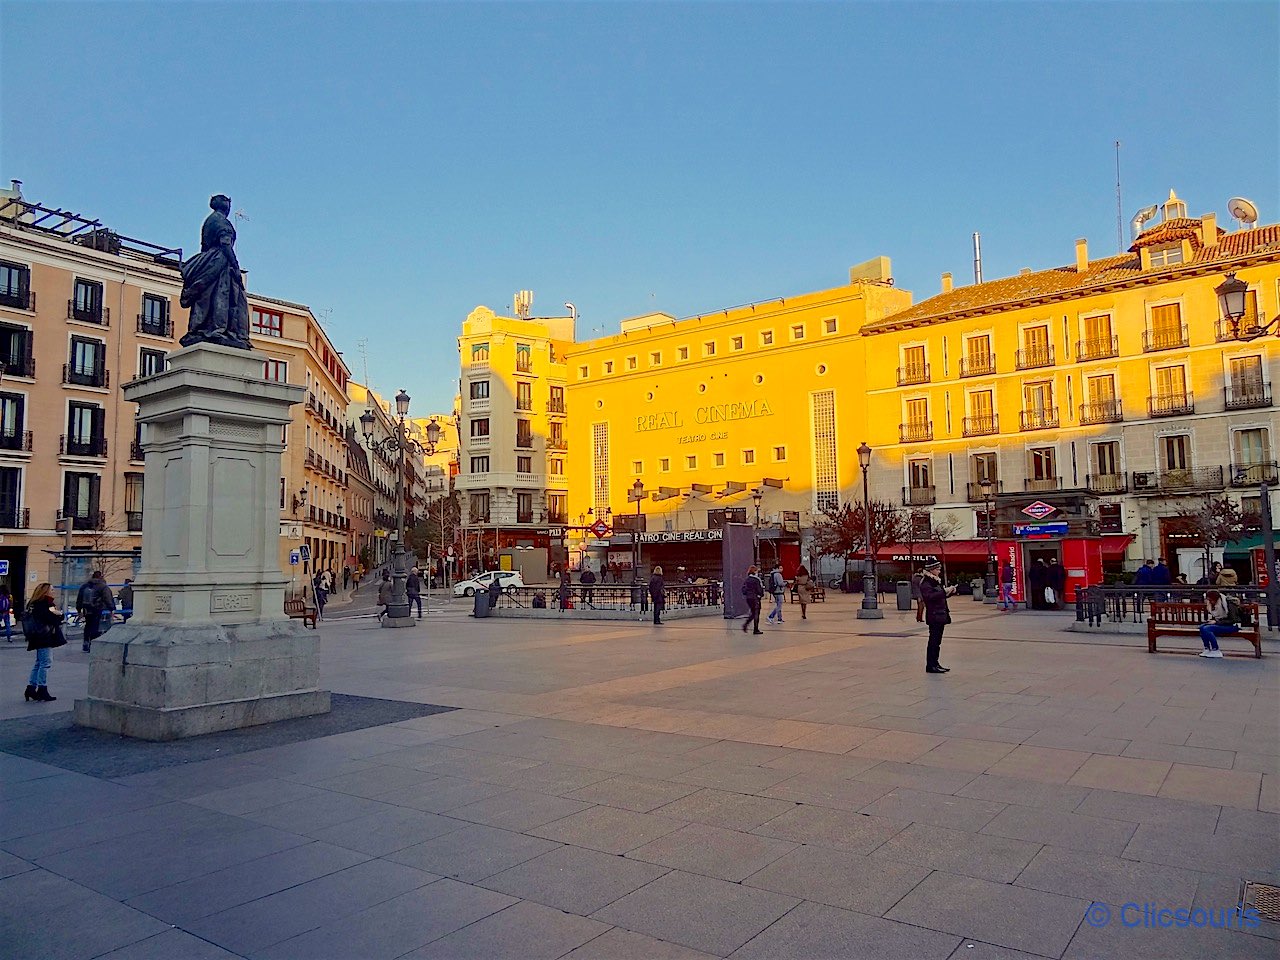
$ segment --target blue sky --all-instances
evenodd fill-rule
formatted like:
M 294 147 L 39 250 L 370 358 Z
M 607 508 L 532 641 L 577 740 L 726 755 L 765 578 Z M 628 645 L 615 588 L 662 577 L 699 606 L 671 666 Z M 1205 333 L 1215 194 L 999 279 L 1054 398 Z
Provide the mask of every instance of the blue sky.
M 1088 237 L 1092 256 L 1116 252 L 1115 140 L 1122 140 L 1123 220 L 1176 187 L 1194 215 L 1214 210 L 1227 226 L 1226 199 L 1241 194 L 1259 203 L 1264 223 L 1280 220 L 1280 101 L 1274 57 L 1280 46 L 1280 7 L 1272 3 L 646 3 L 3 3 L 0 7 L 0 181 L 23 179 L 26 197 L 94 216 L 127 235 L 193 250 L 210 193 L 227 192 L 250 219 L 240 224 L 239 254 L 255 291 L 312 305 L 359 377 L 364 376 L 358 340 L 367 337 L 369 377 L 380 390 L 409 389 L 417 413 L 450 408 L 457 378 L 456 332 L 477 303 L 508 312 L 515 290 L 533 289 L 535 315 L 578 305 L 580 339 L 616 331 L 619 319 L 657 309 L 680 316 L 842 284 L 851 265 L 881 254 L 892 257 L 896 282 L 922 299 L 938 291 L 941 271 L 972 279 L 971 232 L 982 232 L 986 278 L 1073 262 L 1075 237 Z

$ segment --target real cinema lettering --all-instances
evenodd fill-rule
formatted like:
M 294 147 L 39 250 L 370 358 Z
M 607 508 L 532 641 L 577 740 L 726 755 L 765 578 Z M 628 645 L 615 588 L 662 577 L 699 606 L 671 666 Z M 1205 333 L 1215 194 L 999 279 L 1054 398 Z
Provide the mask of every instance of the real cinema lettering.
M 701 425 L 721 423 L 772 416 L 774 413 L 768 401 L 763 399 L 709 405 L 696 408 L 693 414 L 694 422 Z M 679 411 L 664 411 L 635 417 L 635 428 L 637 432 L 646 432 L 681 428 L 685 426 L 684 415 Z M 681 442 L 694 442 L 700 439 L 723 439 L 727 434 L 720 433 L 690 435 L 689 439 Z

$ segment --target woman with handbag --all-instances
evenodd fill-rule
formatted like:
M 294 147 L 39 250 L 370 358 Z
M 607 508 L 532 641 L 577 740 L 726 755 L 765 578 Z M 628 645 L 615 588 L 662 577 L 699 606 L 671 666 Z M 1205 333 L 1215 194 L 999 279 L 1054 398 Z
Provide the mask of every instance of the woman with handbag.
M 51 649 L 67 644 L 62 629 L 62 612 L 57 608 L 50 583 L 42 581 L 34 590 L 23 617 L 23 627 L 29 651 L 35 651 L 36 657 L 23 698 L 28 701 L 49 702 L 56 700 L 47 690 L 47 673 L 52 661 Z

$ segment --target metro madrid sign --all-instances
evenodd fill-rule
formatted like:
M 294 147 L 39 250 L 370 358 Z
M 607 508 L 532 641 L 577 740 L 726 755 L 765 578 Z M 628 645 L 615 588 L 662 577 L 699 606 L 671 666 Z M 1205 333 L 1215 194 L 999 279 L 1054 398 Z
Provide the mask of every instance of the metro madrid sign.
M 1037 520 L 1042 520 L 1059 511 L 1058 508 L 1042 501 L 1036 501 L 1021 510 L 1021 512 Z

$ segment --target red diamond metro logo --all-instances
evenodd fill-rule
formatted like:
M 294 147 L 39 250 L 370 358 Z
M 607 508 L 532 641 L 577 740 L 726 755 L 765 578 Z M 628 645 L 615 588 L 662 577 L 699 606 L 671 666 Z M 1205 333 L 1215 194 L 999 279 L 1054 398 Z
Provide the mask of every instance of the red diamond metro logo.
M 1057 508 L 1042 501 L 1037 501 L 1022 509 L 1023 513 L 1037 520 L 1042 520 L 1051 515 L 1057 512 Z

